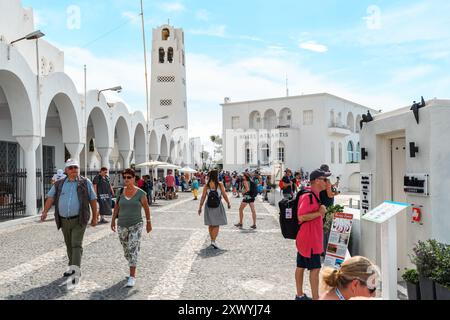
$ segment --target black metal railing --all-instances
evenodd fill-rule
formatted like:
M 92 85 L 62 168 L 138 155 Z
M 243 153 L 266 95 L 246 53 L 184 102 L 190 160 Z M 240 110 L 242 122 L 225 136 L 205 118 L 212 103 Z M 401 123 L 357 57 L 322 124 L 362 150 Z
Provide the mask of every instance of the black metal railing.
M 25 216 L 26 212 L 26 184 L 27 174 L 26 170 L 18 170 L 14 172 L 0 172 L 0 221 L 5 220 L 14 219 L 21 216 Z
M 43 191 L 44 200 L 50 190 L 52 186 L 52 179 L 54 175 L 57 172 L 51 171 L 44 171 L 44 174 L 42 178 L 42 173 L 40 169 L 37 169 L 36 174 L 36 193 L 37 205 L 37 209 L 42 209 L 43 202 L 42 199 L 42 189 Z

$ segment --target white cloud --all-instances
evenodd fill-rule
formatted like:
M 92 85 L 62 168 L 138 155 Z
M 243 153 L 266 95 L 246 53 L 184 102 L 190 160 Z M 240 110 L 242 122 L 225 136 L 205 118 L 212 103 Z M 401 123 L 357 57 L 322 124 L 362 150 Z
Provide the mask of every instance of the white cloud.
M 209 21 L 210 17 L 210 15 L 208 11 L 204 9 L 203 9 L 196 12 L 196 19 L 202 21 Z
M 328 51 L 328 50 L 327 46 L 320 44 L 319 44 L 314 41 L 309 41 L 307 42 L 303 42 L 299 44 L 299 47 L 303 49 L 319 53 L 324 53 Z
M 145 86 L 143 61 L 143 56 L 130 56 L 117 59 L 104 56 L 100 57 L 93 54 L 89 50 L 76 47 L 64 47 L 60 46 L 65 54 L 65 71 L 73 80 L 79 92 L 84 92 L 84 76 L 83 65 L 87 64 L 87 82 L 88 90 L 107 88 L 120 85 L 124 88 L 123 93 L 118 97 L 138 97 L 138 98 L 127 101 L 130 105 L 130 111 L 142 111 L 146 116 L 145 95 Z
M 219 26 L 211 26 L 207 28 L 203 29 L 193 29 L 189 30 L 189 33 L 197 35 L 204 35 L 216 37 L 220 37 L 222 38 L 226 37 L 226 27 L 225 25 L 221 25 Z
M 186 9 L 184 5 L 182 3 L 178 2 L 173 2 L 171 3 L 164 3 L 159 5 L 161 9 L 167 12 L 181 12 L 185 10 Z

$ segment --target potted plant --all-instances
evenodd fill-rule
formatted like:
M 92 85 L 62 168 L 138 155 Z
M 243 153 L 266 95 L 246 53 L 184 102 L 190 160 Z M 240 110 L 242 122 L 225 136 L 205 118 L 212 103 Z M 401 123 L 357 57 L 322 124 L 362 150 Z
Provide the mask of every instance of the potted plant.
M 432 277 L 435 282 L 436 290 L 436 300 L 450 300 L 450 246 L 442 244 L 442 250 L 438 252 L 438 261 L 436 269 L 432 272 Z
M 411 300 L 421 300 L 420 288 L 419 283 L 419 275 L 416 269 L 408 269 L 402 276 L 403 280 L 406 282 L 407 286 L 408 299 Z
M 437 255 L 440 245 L 436 240 L 428 240 L 424 242 L 420 240 L 413 249 L 413 254 L 411 257 L 412 263 L 415 264 L 419 275 L 419 281 L 421 296 L 421 300 L 436 300 L 436 294 L 435 283 L 432 277 L 432 273 L 437 267 L 438 262 Z

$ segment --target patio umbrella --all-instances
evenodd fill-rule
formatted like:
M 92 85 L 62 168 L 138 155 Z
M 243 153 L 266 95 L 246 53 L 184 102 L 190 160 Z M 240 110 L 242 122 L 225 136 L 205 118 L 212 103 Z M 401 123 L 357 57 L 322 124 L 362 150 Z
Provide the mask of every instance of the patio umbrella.
M 137 168 L 142 168 L 146 167 L 150 168 L 154 168 L 158 167 L 162 165 L 167 165 L 169 164 L 165 162 L 155 161 L 150 161 L 152 162 L 148 162 L 140 164 L 135 166 Z
M 181 169 L 181 167 L 176 165 L 165 163 L 164 164 L 156 166 L 156 168 L 161 169 L 177 170 Z
M 182 173 L 195 173 L 198 171 L 196 170 L 195 170 L 189 167 L 185 167 L 179 170 Z

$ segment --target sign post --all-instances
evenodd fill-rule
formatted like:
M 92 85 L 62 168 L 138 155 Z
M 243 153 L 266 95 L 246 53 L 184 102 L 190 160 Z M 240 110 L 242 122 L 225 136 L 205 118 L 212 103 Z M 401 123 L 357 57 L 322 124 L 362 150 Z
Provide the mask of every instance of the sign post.
M 382 296 L 383 300 L 397 300 L 397 235 L 396 216 L 410 206 L 409 204 L 387 201 L 382 204 L 363 216 L 363 219 L 374 223 L 381 224 L 381 262 L 382 284 Z

